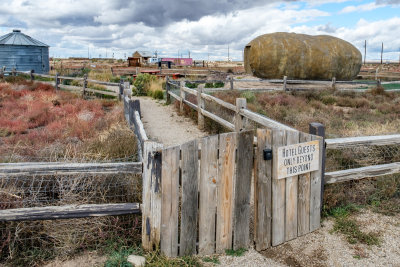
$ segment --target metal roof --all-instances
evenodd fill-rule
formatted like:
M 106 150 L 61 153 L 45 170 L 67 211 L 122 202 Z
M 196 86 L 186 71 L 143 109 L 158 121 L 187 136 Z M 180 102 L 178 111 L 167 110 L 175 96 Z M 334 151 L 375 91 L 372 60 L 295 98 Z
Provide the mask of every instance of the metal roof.
M 24 34 L 19 30 L 13 30 L 13 32 L 0 37 L 0 45 L 11 45 L 20 46 L 18 45 L 25 46 L 32 46 L 49 47 L 49 46 L 43 43 Z

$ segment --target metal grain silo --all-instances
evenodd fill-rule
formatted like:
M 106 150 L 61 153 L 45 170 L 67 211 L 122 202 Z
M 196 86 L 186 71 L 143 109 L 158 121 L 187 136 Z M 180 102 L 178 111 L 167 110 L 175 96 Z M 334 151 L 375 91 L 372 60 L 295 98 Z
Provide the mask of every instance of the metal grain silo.
M 19 30 L 13 30 L 13 32 L 0 37 L 0 68 L 5 66 L 8 71 L 14 68 L 18 71 L 27 71 L 34 70 L 35 73 L 49 73 L 49 46 L 24 34 Z

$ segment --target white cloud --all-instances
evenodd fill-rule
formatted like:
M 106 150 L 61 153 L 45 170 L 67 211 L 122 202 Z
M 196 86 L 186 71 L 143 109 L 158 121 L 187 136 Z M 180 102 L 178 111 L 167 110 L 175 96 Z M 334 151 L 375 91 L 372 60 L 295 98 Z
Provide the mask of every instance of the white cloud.
M 344 8 L 338 13 L 342 14 L 344 13 L 359 12 L 370 11 L 384 6 L 382 5 L 378 5 L 374 2 L 372 2 L 370 3 L 364 4 L 356 6 L 352 5 Z

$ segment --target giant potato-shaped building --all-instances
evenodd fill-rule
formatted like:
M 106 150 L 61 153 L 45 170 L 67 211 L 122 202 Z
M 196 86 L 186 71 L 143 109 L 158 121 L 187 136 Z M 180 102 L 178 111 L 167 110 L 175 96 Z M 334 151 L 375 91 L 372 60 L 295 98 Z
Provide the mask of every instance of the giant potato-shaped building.
M 355 78 L 360 70 L 362 62 L 362 55 L 358 49 L 348 42 L 335 37 L 325 35 L 313 36 L 303 34 L 287 33 L 273 33 L 260 36 L 251 41 L 245 48 L 244 53 L 244 63 L 246 72 L 254 75 L 260 78 L 281 79 L 285 76 L 292 79 L 304 79 L 327 80 L 336 77 L 337 80 L 350 80 Z

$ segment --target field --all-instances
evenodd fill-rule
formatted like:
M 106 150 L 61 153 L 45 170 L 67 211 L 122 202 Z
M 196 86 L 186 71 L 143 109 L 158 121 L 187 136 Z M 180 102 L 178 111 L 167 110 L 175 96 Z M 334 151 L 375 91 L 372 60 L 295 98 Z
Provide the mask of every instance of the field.
M 121 106 L 115 101 L 102 100 L 86 101 L 73 94 L 66 92 L 56 92 L 52 86 L 46 84 L 25 82 L 0 83 L 0 136 L 2 144 L 0 150 L 0 162 L 33 161 L 50 161 L 70 159 L 81 160 L 105 160 L 113 158 L 120 158 L 135 155 L 133 140 L 122 144 L 120 140 L 132 140 L 133 135 L 125 125 Z
M 103 100 L 85 100 L 71 93 L 60 91 L 56 92 L 54 87 L 40 83 L 33 83 L 7 78 L 8 82 L 0 83 L 0 162 L 49 161 L 95 162 L 114 161 L 136 161 L 136 140 L 133 133 L 127 126 L 123 117 L 123 107 L 117 101 Z M 98 218 L 17 222 L 0 222 L 0 265 L 4 263 L 8 266 L 40 266 L 54 259 L 65 260 L 86 250 L 98 250 L 99 254 L 108 255 L 123 246 L 132 246 L 140 239 L 140 216 L 129 215 Z M 96 204 L 141 202 L 141 180 L 135 175 L 122 174 L 100 175 L 81 174 L 70 176 L 61 175 L 47 176 L 20 176 L 0 177 L 0 209 L 57 206 L 73 204 Z
M 326 126 L 326 133 L 328 138 L 332 138 L 352 136 L 388 134 L 400 132 L 400 94 L 396 93 L 389 93 L 376 89 L 360 93 L 325 90 L 317 90 L 282 92 L 273 92 L 265 93 L 245 92 L 241 93 L 237 91 L 231 92 L 223 92 L 215 93 L 214 96 L 234 104 L 236 98 L 242 97 L 247 99 L 248 108 L 280 122 L 305 132 L 308 132 L 309 123 L 314 122 L 320 122 Z

